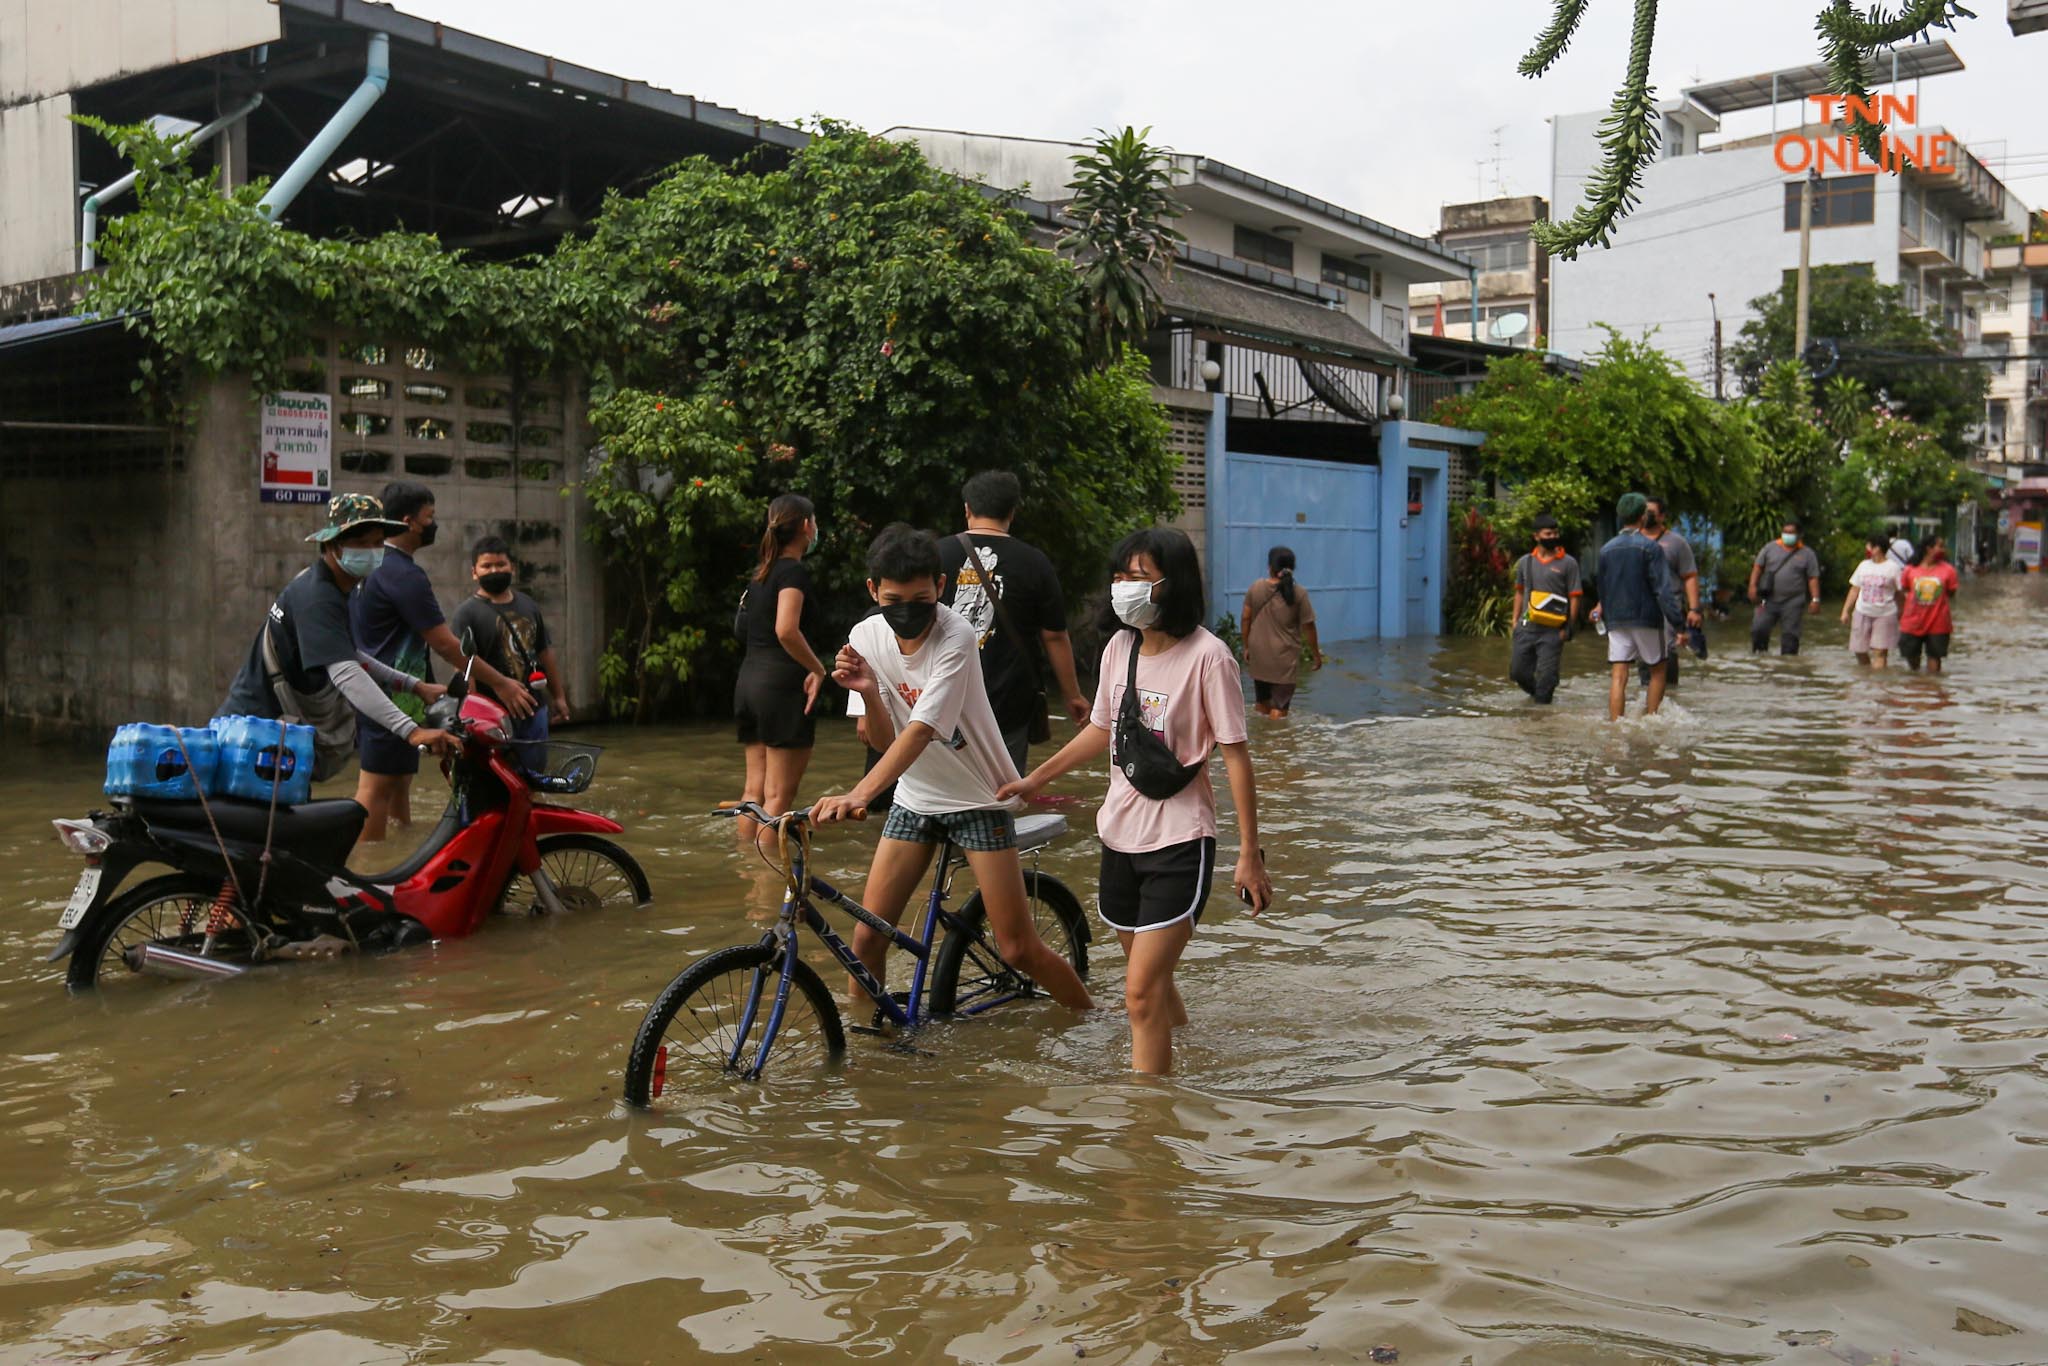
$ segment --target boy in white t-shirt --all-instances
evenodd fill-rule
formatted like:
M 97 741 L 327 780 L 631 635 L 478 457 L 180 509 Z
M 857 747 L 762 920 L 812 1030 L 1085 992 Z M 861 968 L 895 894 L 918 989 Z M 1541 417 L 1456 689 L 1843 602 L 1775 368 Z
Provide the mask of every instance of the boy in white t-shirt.
M 1884 534 L 1872 533 L 1866 540 L 1866 560 L 1854 569 L 1840 619 L 1851 624 L 1850 649 L 1860 663 L 1882 669 L 1888 667 L 1888 653 L 1899 644 L 1902 566 L 1890 552 L 1890 541 Z
M 938 603 L 944 584 L 938 545 L 930 535 L 900 523 L 886 528 L 870 547 L 868 588 L 881 610 L 854 627 L 849 644 L 839 652 L 833 678 L 863 699 L 868 743 L 883 755 L 848 795 L 821 798 L 811 812 L 818 825 L 833 824 L 874 801 L 893 782 L 897 788 L 875 854 L 861 904 L 894 926 L 939 845 L 950 839 L 964 854 L 977 882 L 1002 957 L 1064 1005 L 1083 1010 L 1094 1004 L 1071 964 L 1042 941 L 1033 924 L 1009 806 L 996 791 L 1018 778 L 983 684 L 978 635 L 963 617 Z M 864 924 L 856 928 L 853 951 L 880 981 L 889 940 Z

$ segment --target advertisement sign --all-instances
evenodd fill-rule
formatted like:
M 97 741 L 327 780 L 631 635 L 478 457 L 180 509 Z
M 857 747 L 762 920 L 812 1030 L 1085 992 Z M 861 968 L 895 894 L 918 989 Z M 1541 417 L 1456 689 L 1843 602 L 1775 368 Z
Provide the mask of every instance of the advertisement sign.
M 261 501 L 283 503 L 325 503 L 331 494 L 332 400 L 327 394 L 283 392 L 265 396 L 261 406 L 261 457 L 259 483 Z
M 2041 563 L 2042 555 L 2043 524 L 2039 522 L 2021 522 L 2015 530 L 2014 549 L 2015 557 L 2023 562 L 2031 569 L 2038 569 Z

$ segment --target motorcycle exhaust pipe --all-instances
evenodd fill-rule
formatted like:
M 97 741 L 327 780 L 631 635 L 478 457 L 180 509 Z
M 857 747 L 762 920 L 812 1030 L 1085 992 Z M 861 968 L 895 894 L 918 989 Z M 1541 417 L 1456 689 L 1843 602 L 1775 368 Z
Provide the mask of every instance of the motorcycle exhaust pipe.
M 195 954 L 153 943 L 146 943 L 126 949 L 121 956 L 131 971 L 184 980 L 208 980 L 237 977 L 249 970 L 245 965 Z

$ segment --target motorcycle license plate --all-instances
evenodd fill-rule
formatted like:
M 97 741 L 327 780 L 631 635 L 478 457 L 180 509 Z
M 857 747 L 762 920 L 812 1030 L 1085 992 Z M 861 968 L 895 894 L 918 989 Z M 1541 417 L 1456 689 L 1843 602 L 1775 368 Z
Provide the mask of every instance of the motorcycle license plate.
M 102 869 L 93 866 L 84 871 L 58 923 L 58 928 L 63 931 L 72 930 L 78 925 L 97 896 L 102 876 Z

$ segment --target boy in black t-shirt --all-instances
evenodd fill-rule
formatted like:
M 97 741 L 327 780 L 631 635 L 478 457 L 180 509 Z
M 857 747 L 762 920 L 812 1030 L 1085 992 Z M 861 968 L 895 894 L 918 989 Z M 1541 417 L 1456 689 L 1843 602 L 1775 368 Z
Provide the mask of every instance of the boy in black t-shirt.
M 479 540 L 472 550 L 472 575 L 478 591 L 457 608 L 450 623 L 458 638 L 467 636 L 475 655 L 513 680 L 532 680 L 536 673 L 545 675 L 546 706 L 537 706 L 532 717 L 514 723 L 514 739 L 531 742 L 547 740 L 551 722 L 562 723 L 571 717 L 565 682 L 543 616 L 532 598 L 511 588 L 515 567 L 507 543 L 495 535 Z M 536 679 L 530 684 L 538 694 L 543 685 Z

